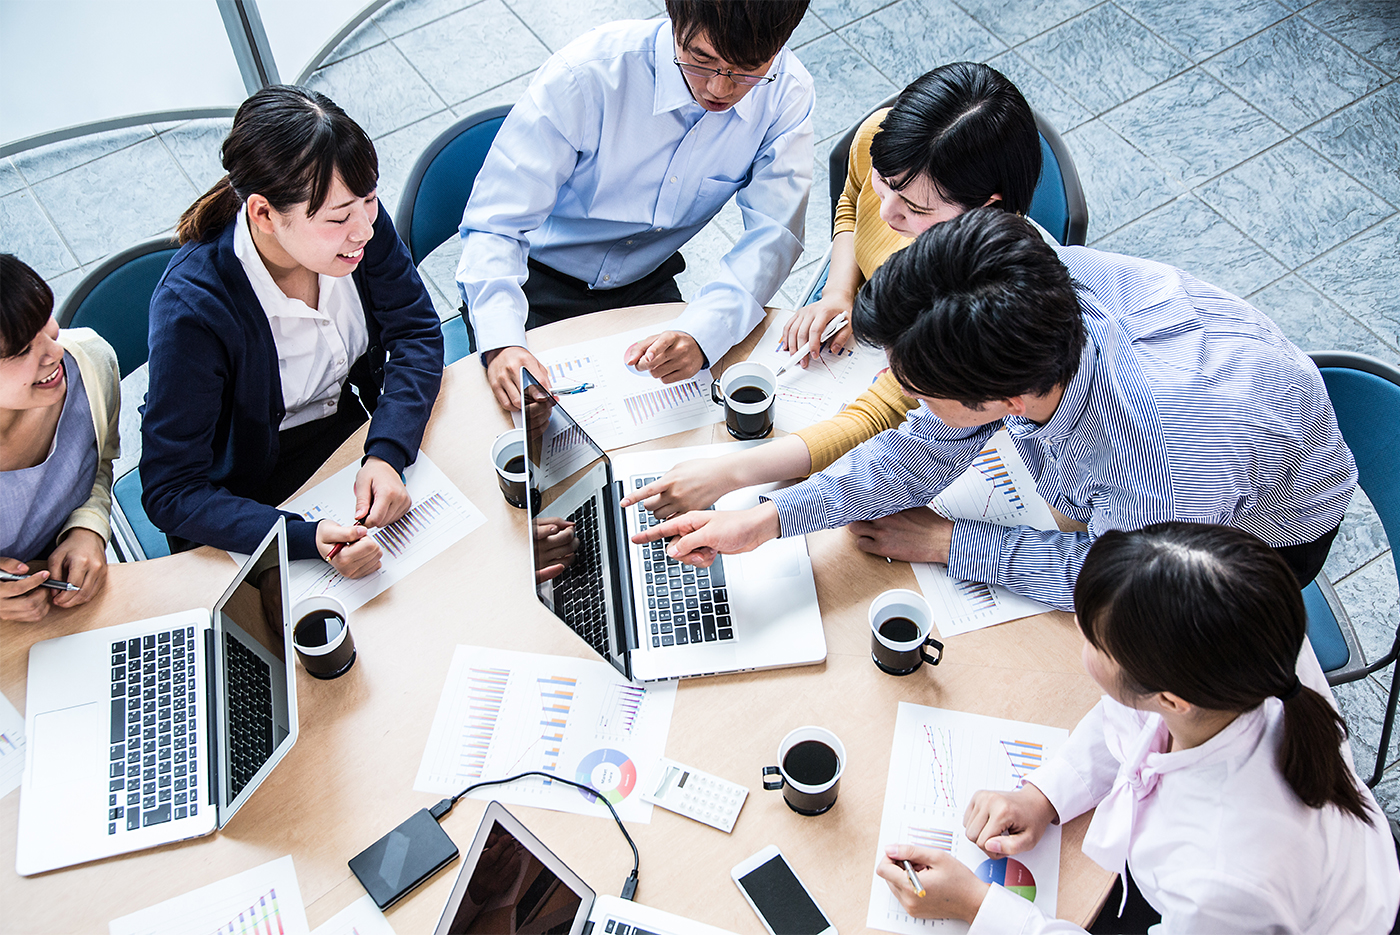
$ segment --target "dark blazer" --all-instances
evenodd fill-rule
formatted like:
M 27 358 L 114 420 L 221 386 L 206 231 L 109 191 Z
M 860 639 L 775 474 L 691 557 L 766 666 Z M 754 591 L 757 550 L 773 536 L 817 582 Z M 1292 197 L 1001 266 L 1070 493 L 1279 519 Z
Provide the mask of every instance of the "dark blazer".
M 185 244 L 171 260 L 151 300 L 149 331 L 149 387 L 142 421 L 142 502 L 151 520 L 165 532 L 222 549 L 251 553 L 280 515 L 288 516 L 289 557 L 316 558 L 315 524 L 248 498 L 265 484 L 279 456 L 279 426 L 285 414 L 276 348 L 268 320 L 234 251 L 235 222 L 230 222 L 214 240 Z M 388 211 L 381 206 L 361 264 L 352 274 L 365 310 L 370 345 L 350 373 L 372 418 L 364 451 L 401 471 L 415 460 L 439 388 L 443 369 L 443 342 L 438 316 L 405 247 L 396 234 Z

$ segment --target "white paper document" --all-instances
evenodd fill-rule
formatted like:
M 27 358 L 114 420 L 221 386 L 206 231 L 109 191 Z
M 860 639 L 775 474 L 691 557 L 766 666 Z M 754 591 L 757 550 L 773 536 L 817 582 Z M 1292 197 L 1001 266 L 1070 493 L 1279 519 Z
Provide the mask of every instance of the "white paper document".
M 293 602 L 310 595 L 328 594 L 339 598 L 352 612 L 438 555 L 484 523 L 485 515 L 448 479 L 426 454 L 420 452 L 414 464 L 405 469 L 404 478 L 414 504 L 408 513 L 390 525 L 371 531 L 382 549 L 380 570 L 360 579 L 345 578 L 324 560 L 310 559 L 290 562 L 289 593 Z M 355 511 L 354 480 L 360 465 L 353 463 L 284 507 L 313 521 L 328 519 L 345 526 L 353 524 Z
M 4 695 L 0 693 L 0 798 L 21 786 L 26 754 L 24 718 Z
M 310 935 L 292 858 L 288 855 L 223 880 L 109 922 L 109 935 L 289 935 Z
M 454 795 L 477 780 L 501 778 L 532 769 L 556 774 L 591 786 L 611 802 L 623 820 L 648 823 L 653 806 L 641 800 L 640 792 L 651 780 L 656 763 L 664 754 L 676 693 L 676 683 L 633 684 L 601 661 L 462 645 L 457 647 L 414 786 L 415 791 Z M 607 808 L 594 796 L 570 786 L 532 777 L 474 792 L 473 797 L 610 818 Z
M 1060 825 L 1051 825 L 1032 852 L 991 860 L 964 835 L 963 816 L 973 794 L 980 790 L 1016 790 L 1026 776 L 1068 738 L 1068 730 L 900 702 L 898 709 L 879 839 L 879 860 L 888 844 L 907 843 L 947 852 L 971 868 L 985 882 L 994 882 L 1031 901 L 1050 918 L 1056 913 L 1061 835 Z M 929 932 L 966 933 L 970 926 L 958 920 L 918 920 L 906 914 L 882 878 L 873 874 L 867 927 L 911 935 Z
M 1008 527 L 1027 525 L 1042 530 L 1059 529 L 1047 503 L 1038 493 L 1029 472 L 1005 429 L 994 434 L 969 468 L 929 505 L 947 518 L 985 521 Z M 911 563 L 922 593 L 929 600 L 940 635 L 944 638 L 1055 609 L 1050 606 L 1013 593 L 999 586 L 959 580 L 949 576 L 946 565 L 930 563 Z
M 884 352 L 879 348 L 857 345 L 838 354 L 824 348 L 818 357 L 809 358 L 806 370 L 797 364 L 778 377 L 778 389 L 774 412 L 775 426 L 785 432 L 791 432 L 835 415 L 869 386 L 888 365 Z M 770 366 L 775 372 L 791 358 L 793 351 L 781 348 L 783 328 L 795 313 L 791 311 L 781 311 L 774 314 L 772 323 L 747 360 Z
M 396 935 L 383 913 L 379 910 L 372 897 L 366 894 L 330 919 L 312 931 L 311 935 Z
M 627 367 L 622 360 L 626 349 L 638 340 L 674 328 L 674 320 L 535 354 L 548 371 L 552 385 L 591 383 L 595 386 L 584 392 L 560 397 L 566 410 L 603 449 L 610 450 L 723 421 L 723 407 L 711 402 L 711 373 L 706 369 L 686 380 L 666 385 L 647 373 Z M 523 426 L 523 414 L 515 412 L 515 426 Z

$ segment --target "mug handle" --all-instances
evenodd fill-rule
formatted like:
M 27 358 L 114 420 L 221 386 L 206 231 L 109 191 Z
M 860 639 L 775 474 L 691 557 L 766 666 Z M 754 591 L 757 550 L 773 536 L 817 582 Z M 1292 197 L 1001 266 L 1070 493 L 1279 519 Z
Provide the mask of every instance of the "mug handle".
M 775 766 L 769 766 L 762 769 L 762 774 L 764 778 L 762 783 L 764 790 L 775 791 L 781 789 L 783 785 L 783 780 L 779 768 Z M 777 779 L 769 779 L 768 776 L 777 776 Z
M 711 394 L 712 402 L 718 405 L 724 405 L 726 401 L 723 393 L 720 387 L 720 379 L 716 378 L 712 380 L 711 389 Z
M 944 644 L 931 636 L 925 639 L 925 645 L 931 645 L 936 649 L 937 655 L 932 657 L 921 645 L 920 653 L 924 661 L 935 666 L 941 662 L 944 650 Z

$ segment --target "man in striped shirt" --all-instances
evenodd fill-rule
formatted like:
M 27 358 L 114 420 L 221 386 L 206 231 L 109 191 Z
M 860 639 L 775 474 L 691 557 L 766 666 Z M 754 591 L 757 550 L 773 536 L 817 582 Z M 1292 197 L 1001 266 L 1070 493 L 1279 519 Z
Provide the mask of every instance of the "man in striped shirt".
M 945 562 L 954 577 L 991 583 L 1069 610 L 1075 578 L 1095 537 L 1110 529 L 1134 529 L 1166 520 L 1227 524 L 1251 532 L 1278 549 L 1304 585 L 1319 572 L 1356 484 L 1356 470 L 1316 367 L 1267 317 L 1242 300 L 1166 265 L 1079 247 L 1051 248 L 1020 218 L 995 210 L 977 210 L 932 228 L 882 266 L 856 299 L 853 326 L 860 341 L 883 346 L 905 391 L 923 403 L 900 428 L 882 433 L 801 484 L 774 492 L 749 511 L 688 513 L 640 534 L 639 541 L 680 535 L 669 551 L 689 564 L 708 564 L 716 553 L 744 552 L 770 539 L 860 522 L 866 549 L 902 559 Z M 966 469 L 995 431 L 1005 425 L 1046 501 L 1087 531 L 1052 532 L 940 517 L 923 507 Z

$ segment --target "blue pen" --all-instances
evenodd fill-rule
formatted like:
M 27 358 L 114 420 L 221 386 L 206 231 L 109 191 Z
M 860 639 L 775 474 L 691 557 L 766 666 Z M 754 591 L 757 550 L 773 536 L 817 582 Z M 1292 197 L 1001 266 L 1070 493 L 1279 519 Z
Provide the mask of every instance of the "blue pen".
M 586 382 L 576 385 L 552 388 L 551 391 L 554 395 L 571 395 L 581 393 L 595 388 L 595 384 Z

